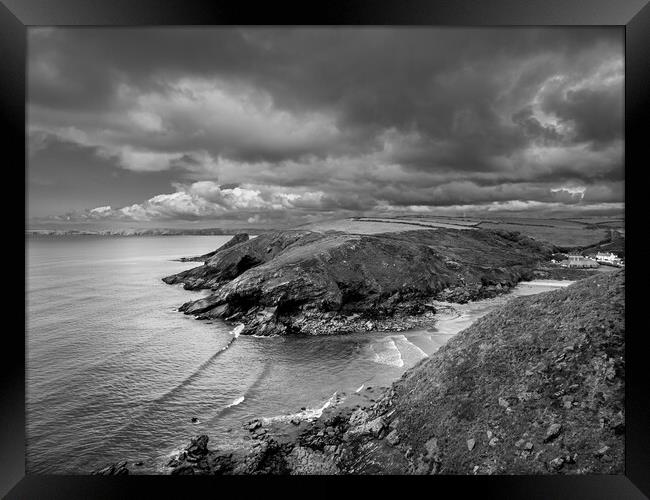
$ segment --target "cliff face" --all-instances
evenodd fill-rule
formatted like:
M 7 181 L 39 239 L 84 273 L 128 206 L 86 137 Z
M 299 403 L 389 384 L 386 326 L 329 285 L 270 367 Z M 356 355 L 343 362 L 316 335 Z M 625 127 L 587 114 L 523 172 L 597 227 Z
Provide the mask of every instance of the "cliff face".
M 498 310 L 493 311 L 456 336 L 432 356 L 411 369 L 373 404 L 361 408 L 333 409 L 291 439 L 283 440 L 256 420 L 248 426 L 254 444 L 247 453 L 223 455 L 206 449 L 200 460 L 186 460 L 186 454 L 173 463 L 174 473 L 189 474 L 233 473 L 412 474 L 522 474 L 624 473 L 624 273 L 620 271 L 583 280 L 561 290 L 514 299 Z
M 269 233 L 218 252 L 199 267 L 163 279 L 168 284 L 182 283 L 186 289 L 210 289 L 214 292 L 206 298 L 184 304 L 180 310 L 204 318 L 220 318 L 241 322 L 246 326 L 242 333 L 263 335 L 297 333 L 321 334 L 380 328 L 388 330 L 414 326 L 408 318 L 420 316 L 430 321 L 423 298 L 461 302 L 493 296 L 506 291 L 520 280 L 532 276 L 532 270 L 552 253 L 554 248 L 518 234 L 480 230 L 467 231 L 442 229 L 368 235 L 359 235 L 337 232 L 288 231 Z

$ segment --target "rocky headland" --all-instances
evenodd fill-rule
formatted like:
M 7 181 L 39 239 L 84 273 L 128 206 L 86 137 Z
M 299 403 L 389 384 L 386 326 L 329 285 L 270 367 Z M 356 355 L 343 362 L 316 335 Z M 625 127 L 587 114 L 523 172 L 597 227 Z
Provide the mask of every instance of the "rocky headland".
M 624 473 L 624 412 L 624 271 L 589 277 L 561 290 L 513 299 L 466 328 L 431 356 L 407 371 L 398 381 L 375 398 L 361 400 L 359 395 L 351 395 L 344 403 L 329 408 L 314 422 L 294 421 L 279 425 L 257 420 L 247 423 L 251 446 L 235 450 L 209 450 L 207 435 L 194 438 L 187 449 L 169 463 L 171 474 L 546 474 Z
M 487 298 L 506 292 L 520 281 L 534 278 L 536 269 L 557 250 L 554 246 L 517 233 L 482 229 L 462 230 L 442 228 L 371 234 L 355 234 L 338 231 L 291 230 L 267 233 L 250 240 L 243 240 L 194 259 L 206 261 L 203 265 L 162 279 L 169 284 L 181 284 L 188 290 L 212 290 L 209 296 L 183 304 L 179 310 L 202 319 L 218 318 L 244 324 L 243 334 L 270 335 L 303 334 L 332 334 L 371 330 L 396 331 L 431 323 L 435 314 L 434 301 L 463 303 L 472 300 Z

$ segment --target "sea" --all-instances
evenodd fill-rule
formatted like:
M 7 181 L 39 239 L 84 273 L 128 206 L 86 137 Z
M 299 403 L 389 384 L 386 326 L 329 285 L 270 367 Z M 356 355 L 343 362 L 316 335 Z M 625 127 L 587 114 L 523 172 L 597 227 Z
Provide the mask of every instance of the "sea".
M 515 297 L 544 292 L 568 285 L 568 281 L 535 281 L 520 284 L 507 295 L 452 307 L 429 328 L 402 332 L 360 332 L 356 334 L 323 337 L 311 336 L 266 337 L 238 335 L 241 328 L 219 321 L 202 321 L 178 312 L 179 305 L 207 294 L 164 284 L 161 278 L 201 264 L 177 261 L 180 257 L 204 254 L 227 242 L 231 236 L 107 237 L 82 235 L 27 238 L 26 301 L 26 467 L 29 474 L 87 474 L 99 467 L 122 460 L 140 464 L 136 473 L 165 474 L 167 461 L 187 444 L 191 435 L 208 434 L 211 445 L 237 446 L 247 434 L 241 425 L 255 418 L 312 420 L 341 398 L 369 387 L 387 387 L 413 365 L 434 353 L 451 337 L 494 308 Z

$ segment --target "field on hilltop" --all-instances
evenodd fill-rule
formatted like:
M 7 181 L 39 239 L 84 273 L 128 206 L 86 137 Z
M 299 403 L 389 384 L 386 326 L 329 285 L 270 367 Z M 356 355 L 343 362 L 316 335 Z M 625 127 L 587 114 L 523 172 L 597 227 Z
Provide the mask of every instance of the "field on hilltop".
M 324 221 L 302 225 L 300 229 L 323 232 L 330 231 L 340 231 L 356 234 L 374 234 L 388 232 L 400 232 L 421 229 L 433 229 L 442 228 L 464 230 L 487 229 L 514 232 L 567 249 L 590 246 L 609 241 L 612 229 L 624 234 L 624 219 L 619 216 L 606 217 L 600 216 L 595 217 L 565 218 L 554 217 L 544 218 L 538 217 L 491 215 L 483 217 L 471 216 L 437 216 L 409 214 L 407 215 L 373 216 Z

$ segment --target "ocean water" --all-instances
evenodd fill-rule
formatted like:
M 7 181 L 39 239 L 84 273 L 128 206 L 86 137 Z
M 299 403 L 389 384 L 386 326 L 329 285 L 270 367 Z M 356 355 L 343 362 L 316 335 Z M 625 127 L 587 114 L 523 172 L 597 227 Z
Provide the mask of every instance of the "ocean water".
M 199 264 L 173 261 L 179 257 L 207 253 L 229 240 L 227 236 L 132 237 L 122 238 L 79 236 L 28 239 L 26 361 L 27 473 L 84 474 L 114 461 L 144 462 L 132 472 L 162 473 L 170 456 L 185 446 L 192 435 L 206 433 L 212 445 L 234 445 L 245 436 L 241 424 L 254 418 L 284 419 L 291 415 L 309 419 L 319 415 L 335 394 L 350 394 L 364 387 L 387 386 L 411 366 L 436 351 L 449 338 L 497 306 L 516 296 L 537 293 L 565 286 L 568 282 L 540 281 L 520 284 L 508 296 L 457 306 L 428 329 L 396 333 L 374 332 L 332 337 L 285 337 L 265 338 L 238 336 L 238 329 L 219 321 L 199 321 L 176 311 L 181 304 L 206 294 L 163 284 L 161 278 Z

